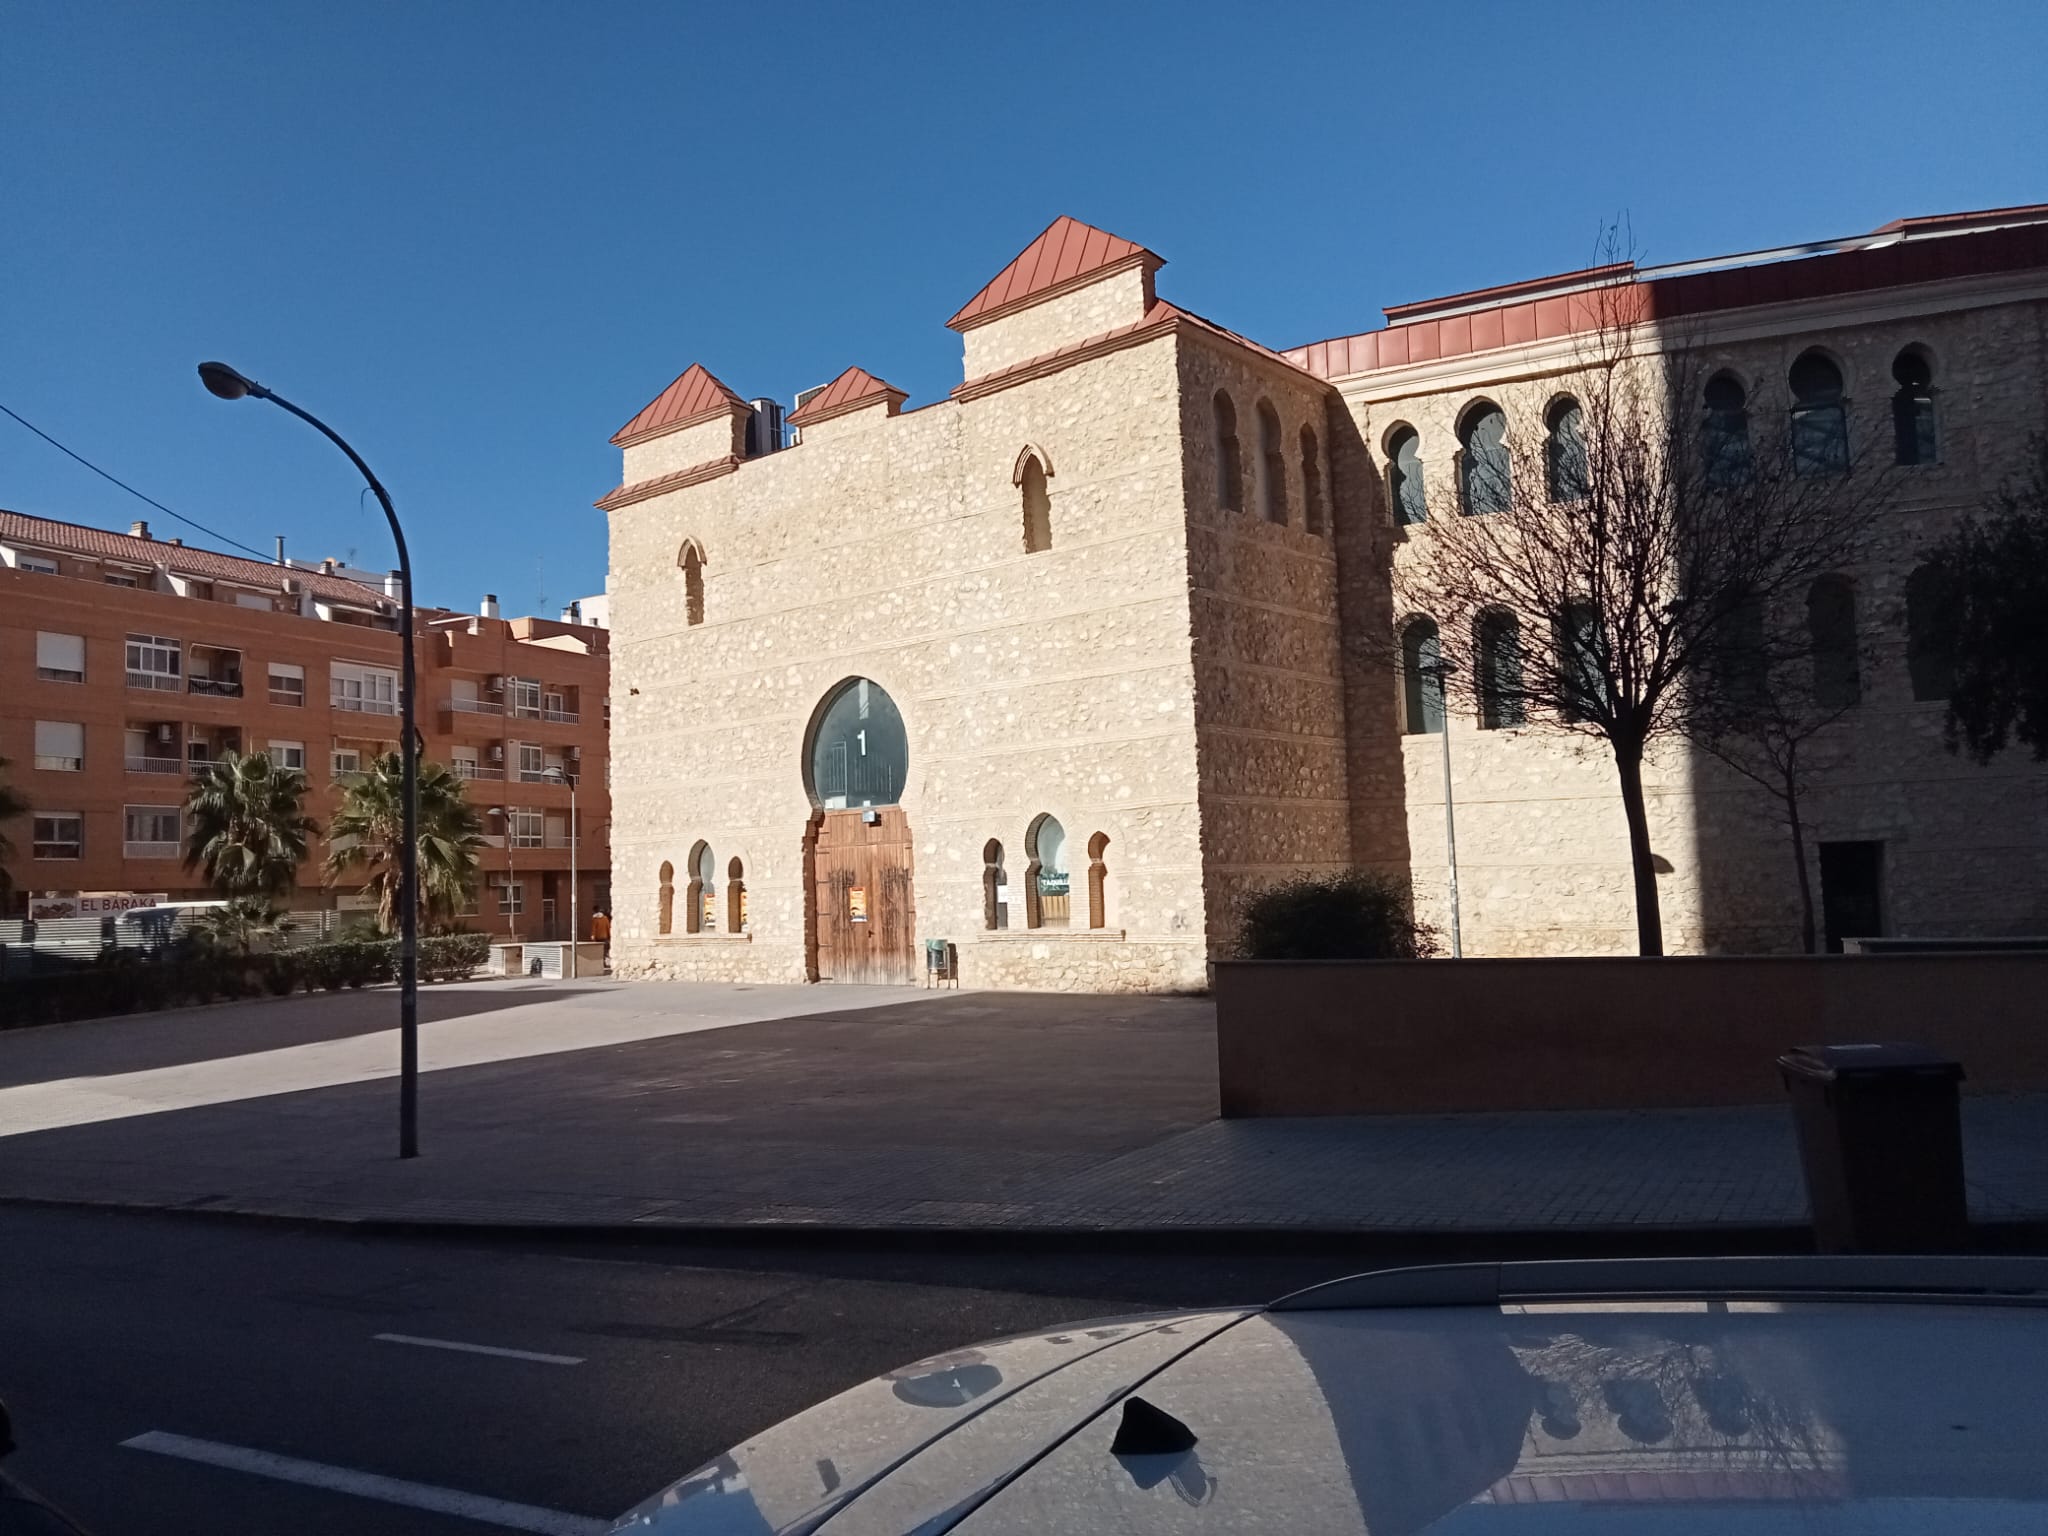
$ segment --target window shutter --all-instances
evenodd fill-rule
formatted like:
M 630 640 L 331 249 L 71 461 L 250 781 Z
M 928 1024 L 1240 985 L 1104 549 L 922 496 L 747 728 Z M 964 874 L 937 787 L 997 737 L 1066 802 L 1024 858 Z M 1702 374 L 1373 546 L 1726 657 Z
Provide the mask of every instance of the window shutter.
M 35 727 L 35 753 L 37 757 L 52 757 L 66 759 L 82 759 L 84 755 L 84 729 L 82 723 L 37 721 Z
M 84 641 L 83 636 L 39 631 L 37 635 L 37 667 L 59 670 L 83 672 L 85 663 Z

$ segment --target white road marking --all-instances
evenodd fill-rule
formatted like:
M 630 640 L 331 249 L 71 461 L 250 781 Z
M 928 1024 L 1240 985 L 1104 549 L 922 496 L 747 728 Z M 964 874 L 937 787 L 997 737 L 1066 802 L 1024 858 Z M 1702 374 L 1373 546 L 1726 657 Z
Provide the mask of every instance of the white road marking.
M 612 1529 L 612 1522 L 324 1464 L 166 1432 L 151 1431 L 122 1442 L 124 1446 L 256 1475 L 454 1516 L 544 1536 L 597 1536 Z
M 372 1337 L 378 1341 L 507 1358 L 554 1365 L 571 1366 L 584 1363 L 586 1358 L 393 1333 L 379 1333 Z

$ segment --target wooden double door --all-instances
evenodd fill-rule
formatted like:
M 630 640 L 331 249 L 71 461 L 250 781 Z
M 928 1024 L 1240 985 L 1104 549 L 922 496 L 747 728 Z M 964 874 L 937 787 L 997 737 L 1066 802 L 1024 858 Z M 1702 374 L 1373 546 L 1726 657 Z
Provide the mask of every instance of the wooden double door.
M 914 984 L 920 975 L 912 883 L 912 844 L 907 819 L 899 806 L 815 812 L 806 844 L 813 911 L 812 964 L 817 980 L 878 984 Z

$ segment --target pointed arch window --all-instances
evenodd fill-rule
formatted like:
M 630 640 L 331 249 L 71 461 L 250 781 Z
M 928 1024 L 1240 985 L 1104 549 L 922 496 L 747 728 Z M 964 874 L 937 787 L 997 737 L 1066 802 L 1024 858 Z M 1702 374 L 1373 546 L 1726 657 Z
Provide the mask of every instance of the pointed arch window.
M 1285 460 L 1282 448 L 1282 430 L 1277 412 L 1270 402 L 1262 399 L 1257 406 L 1259 452 L 1257 487 L 1260 514 L 1269 522 L 1285 524 L 1288 518 Z
M 658 883 L 658 936 L 668 936 L 673 932 L 674 868 L 672 862 L 665 861 L 659 866 Z
M 983 888 L 984 928 L 990 931 L 1006 930 L 1009 926 L 1009 908 L 1007 876 L 1004 866 L 1004 848 L 999 840 L 991 839 L 984 846 L 982 884 Z
M 1404 716 L 1404 734 L 1434 734 L 1444 730 L 1443 682 L 1440 670 L 1441 652 L 1439 627 L 1433 619 L 1418 616 L 1403 628 L 1401 636 Z
M 1489 402 L 1481 402 L 1467 410 L 1460 427 L 1459 480 L 1462 512 L 1471 516 L 1493 515 L 1507 511 L 1511 486 L 1506 417 L 1501 409 Z
M 1087 847 L 1089 860 L 1088 877 L 1088 925 L 1090 929 L 1101 929 L 1107 927 L 1106 906 L 1106 869 L 1105 854 L 1110 841 L 1106 833 L 1098 831 L 1090 837 Z
M 1860 702 L 1860 675 L 1854 587 L 1846 577 L 1828 574 L 1813 582 L 1807 600 L 1809 640 L 1813 665 L 1813 688 L 1815 703 L 1826 710 L 1850 707 Z
M 1554 402 L 1546 414 L 1545 466 L 1549 499 L 1555 503 L 1573 503 L 1584 501 L 1590 492 L 1582 409 L 1575 399 L 1565 398 Z
M 1227 392 L 1218 389 L 1212 400 L 1214 451 L 1218 480 L 1217 491 L 1218 503 L 1225 511 L 1243 511 L 1243 468 L 1235 407 Z
M 1475 623 L 1475 646 L 1481 729 L 1518 728 L 1526 723 L 1526 708 L 1523 690 L 1523 662 L 1520 623 L 1514 614 L 1497 608 L 1482 614 Z
M 709 845 L 700 840 L 693 847 L 687 866 L 689 878 L 686 890 L 685 931 L 689 933 L 716 932 L 716 859 Z
M 1846 473 L 1849 466 L 1843 376 L 1835 363 L 1819 351 L 1808 351 L 1795 362 L 1787 376 L 1794 402 L 1791 414 L 1793 472 L 1803 476 Z
M 1709 381 L 1703 392 L 1705 418 L 1702 439 L 1703 470 L 1707 485 L 1724 490 L 1746 483 L 1751 477 L 1752 467 L 1746 391 L 1741 383 L 1731 374 L 1721 373 Z
M 749 918 L 743 861 L 735 855 L 729 862 L 727 869 L 726 902 L 727 908 L 726 931 L 736 934 L 747 931 Z
M 1044 466 L 1035 454 L 1027 454 L 1016 479 L 1020 489 L 1024 551 L 1028 554 L 1043 552 L 1052 548 L 1052 531 L 1047 476 Z
M 686 623 L 692 626 L 704 623 L 705 600 L 704 593 L 704 575 L 705 559 L 701 546 L 692 538 L 685 543 L 677 561 L 684 577 Z
M 1411 427 L 1403 425 L 1395 428 L 1387 439 L 1389 505 L 1396 523 L 1405 526 L 1421 525 L 1427 522 L 1427 507 L 1423 468 L 1419 450 L 1419 434 Z
M 1027 831 L 1026 909 L 1028 926 L 1032 928 L 1065 927 L 1070 923 L 1070 881 L 1066 858 L 1066 835 L 1060 822 L 1048 813 L 1038 815 Z
M 1903 466 L 1934 465 L 1938 460 L 1932 364 L 1925 352 L 1914 346 L 1901 351 L 1891 367 L 1897 387 L 1892 399 L 1896 463 Z
M 1599 608 L 1586 601 L 1568 604 L 1556 629 L 1557 664 L 1564 706 L 1561 712 L 1566 721 L 1582 720 L 1597 713 L 1608 701 L 1606 682 L 1606 642 Z
M 1313 428 L 1304 426 L 1299 434 L 1300 456 L 1304 498 L 1304 525 L 1309 534 L 1321 535 L 1325 528 L 1325 485 L 1318 441 Z

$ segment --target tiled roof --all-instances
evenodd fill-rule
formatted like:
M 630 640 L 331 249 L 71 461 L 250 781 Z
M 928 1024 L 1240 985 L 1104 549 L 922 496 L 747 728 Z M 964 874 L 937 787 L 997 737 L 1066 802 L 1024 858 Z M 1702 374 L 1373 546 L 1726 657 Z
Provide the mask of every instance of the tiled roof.
M 1140 245 L 1063 215 L 1044 231 L 946 323 L 953 329 L 965 329 L 1025 302 L 1138 258 L 1156 266 L 1164 264 L 1161 258 Z
M 790 425 L 802 427 L 855 409 L 872 399 L 893 397 L 899 403 L 907 397 L 906 393 L 856 366 L 847 369 L 787 418 Z
M 744 406 L 746 402 L 701 365 L 693 363 L 660 394 L 612 437 L 611 442 L 620 446 L 712 415 L 732 406 Z
M 0 541 L 18 541 L 40 548 L 96 559 L 160 566 L 180 576 L 227 581 L 276 592 L 288 578 L 313 595 L 356 606 L 382 608 L 389 605 L 382 593 L 359 582 L 296 565 L 289 567 L 159 540 L 0 510 Z

